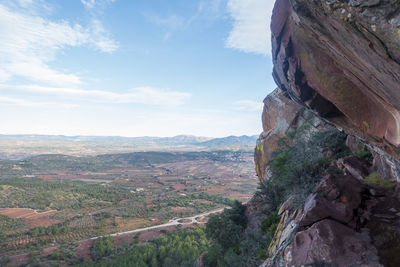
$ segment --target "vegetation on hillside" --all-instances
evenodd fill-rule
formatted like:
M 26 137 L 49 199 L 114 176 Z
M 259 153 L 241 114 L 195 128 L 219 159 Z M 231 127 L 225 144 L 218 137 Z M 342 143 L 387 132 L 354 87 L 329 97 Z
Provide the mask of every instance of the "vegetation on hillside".
M 192 267 L 198 258 L 208 247 L 208 242 L 203 228 L 199 227 L 193 230 L 183 230 L 166 234 L 166 235 L 145 244 L 135 244 L 129 248 L 116 248 L 112 251 L 108 250 L 110 241 L 107 237 L 94 243 L 93 250 L 95 254 L 94 261 L 89 261 L 79 266 L 90 267 L 94 266 L 99 267 L 117 266 L 121 267 L 136 266 L 149 266 L 153 267 L 164 266 L 183 266 Z
M 314 189 L 316 184 L 325 173 L 338 171 L 335 167 L 330 167 L 330 163 L 334 160 L 349 155 L 351 152 L 345 144 L 346 134 L 333 129 L 314 133 L 309 136 L 304 131 L 298 131 L 279 140 L 278 145 L 278 149 L 274 152 L 271 160 L 269 163 L 270 176 L 260 186 L 260 192 L 268 202 L 272 210 L 277 210 L 280 205 L 289 197 L 293 198 L 295 206 L 301 206 L 306 198 Z
M 252 176 L 252 153 L 225 151 L 213 152 L 148 152 L 77 157 L 61 155 L 42 155 L 20 160 L 0 160 L 0 259 L 11 255 L 40 251 L 51 244 L 60 245 L 99 236 L 165 223 L 174 218 L 183 218 L 232 205 L 233 199 L 237 198 L 242 199 L 251 196 L 256 188 L 257 179 Z M 59 250 L 54 258 L 68 258 L 72 251 Z
M 98 260 L 104 257 L 108 256 L 112 253 L 113 249 L 113 238 L 110 236 L 102 236 L 104 237 L 100 237 L 94 241 L 92 248 L 92 256 L 94 260 Z
M 316 183 L 327 173 L 340 171 L 329 164 L 335 159 L 349 155 L 351 151 L 345 146 L 346 135 L 336 130 L 327 130 L 322 132 L 310 133 L 305 123 L 301 128 L 279 140 L 278 149 L 274 152 L 268 165 L 269 171 L 269 177 L 261 184 L 257 193 L 263 201 L 260 206 L 267 207 L 264 211 L 265 217 L 261 224 L 260 229 L 250 229 L 246 227 L 245 207 L 239 203 L 235 203 L 232 208 L 210 218 L 206 226 L 207 237 L 211 240 L 211 246 L 205 258 L 208 266 L 257 266 L 268 257 L 267 249 L 274 236 L 280 218 L 276 212 L 283 202 L 290 197 L 296 206 L 302 206 L 306 198 L 315 188 Z

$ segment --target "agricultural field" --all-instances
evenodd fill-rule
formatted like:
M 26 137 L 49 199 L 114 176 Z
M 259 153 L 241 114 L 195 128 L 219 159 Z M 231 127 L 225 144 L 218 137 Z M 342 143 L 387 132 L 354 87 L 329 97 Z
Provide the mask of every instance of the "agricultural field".
M 0 258 L 63 244 L 75 242 L 97 236 L 121 232 L 165 223 L 172 219 L 188 217 L 230 205 L 233 200 L 247 201 L 253 194 L 256 189 L 258 181 L 254 173 L 253 153 L 247 152 L 217 151 L 215 152 L 141 152 L 121 154 L 109 154 L 94 156 L 40 155 L 20 160 L 0 160 Z

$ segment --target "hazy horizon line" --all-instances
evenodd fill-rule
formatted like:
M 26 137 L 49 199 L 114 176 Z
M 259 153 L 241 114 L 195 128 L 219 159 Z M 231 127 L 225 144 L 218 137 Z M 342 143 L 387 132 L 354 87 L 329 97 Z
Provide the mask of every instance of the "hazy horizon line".
M 131 138 L 171 138 L 184 136 L 188 137 L 207 138 L 213 139 L 231 137 L 240 137 L 246 136 L 248 137 L 257 136 L 260 134 L 255 134 L 251 135 L 247 134 L 237 135 L 215 136 L 206 136 L 191 134 L 179 134 L 171 136 L 160 136 L 146 135 L 134 136 L 112 135 L 79 135 L 55 134 L 27 133 L 0 133 L 0 136 L 50 136 L 71 137 L 110 137 Z

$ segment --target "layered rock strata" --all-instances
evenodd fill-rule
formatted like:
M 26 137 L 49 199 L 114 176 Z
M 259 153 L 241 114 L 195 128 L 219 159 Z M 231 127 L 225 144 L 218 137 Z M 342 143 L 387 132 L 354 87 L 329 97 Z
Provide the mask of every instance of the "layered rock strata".
M 383 188 L 379 186 L 369 184 L 365 181 L 366 175 L 365 171 L 371 167 L 368 163 L 353 156 L 336 161 L 337 166 L 342 169 L 344 174 L 331 174 L 324 177 L 317 186 L 314 194 L 310 195 L 302 209 L 294 209 L 289 200 L 283 204 L 279 212 L 281 219 L 279 226 L 269 250 L 270 257 L 262 266 L 400 266 L 400 188 L 393 183 L 393 187 Z
M 271 24 L 274 68 L 273 75 L 278 86 L 293 99 L 316 111 L 319 115 L 388 154 L 395 159 L 400 159 L 399 147 L 400 139 L 400 1 L 396 0 L 357 1 L 321 0 L 276 0 Z
M 344 173 L 326 175 L 318 184 L 314 194 L 310 195 L 303 207 L 294 208 L 289 199 L 280 208 L 281 221 L 269 249 L 270 257 L 263 266 L 400 266 L 400 187 L 395 182 L 388 187 L 371 184 L 370 175 L 396 182 L 400 180 L 400 0 L 277 0 L 274 8 L 271 27 L 272 37 L 273 76 L 279 88 L 266 98 L 262 119 L 263 131 L 258 141 L 255 153 L 256 170 L 261 182 L 268 177 L 268 162 L 277 145 L 278 139 L 299 127 L 311 116 L 314 121 L 313 132 L 333 125 L 348 134 L 347 146 L 356 154 L 369 149 L 374 160 L 371 164 L 353 156 L 340 159 L 333 163 Z

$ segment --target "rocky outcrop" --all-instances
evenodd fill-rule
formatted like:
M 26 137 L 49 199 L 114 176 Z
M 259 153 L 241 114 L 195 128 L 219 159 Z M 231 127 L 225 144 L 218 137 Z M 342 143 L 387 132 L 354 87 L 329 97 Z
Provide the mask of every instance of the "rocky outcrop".
M 256 146 L 255 157 L 257 173 L 261 181 L 268 178 L 268 163 L 281 137 L 299 128 L 307 121 L 313 121 L 311 131 L 318 131 L 332 125 L 348 134 L 346 144 L 356 156 L 348 156 L 334 161 L 330 166 L 339 169 L 338 173 L 325 176 L 317 185 L 314 193 L 309 196 L 304 206 L 296 208 L 292 205 L 290 199 L 283 203 L 279 212 L 281 219 L 269 248 L 269 257 L 262 266 L 400 266 L 400 186 L 386 180 L 400 182 L 400 0 L 276 0 L 271 23 L 272 40 L 273 76 L 279 88 L 264 100 L 263 131 Z M 369 162 L 359 158 L 363 154 L 374 158 Z
M 288 266 L 303 266 L 305 265 L 318 266 L 382 266 L 379 262 L 379 258 L 375 247 L 371 245 L 371 240 L 366 232 L 359 233 L 348 227 L 333 220 L 326 219 L 316 223 L 306 230 L 298 233 L 295 237 L 292 245 L 285 250 L 285 258 Z
M 290 97 L 316 111 L 319 115 L 388 154 L 395 159 L 400 159 L 399 147 L 400 139 L 400 1 L 394 0 L 359 1 L 355 0 L 346 1 L 340 0 L 276 0 L 271 26 L 272 36 L 274 70 L 273 75 L 278 86 Z
M 272 153 L 277 147 L 278 140 L 282 137 L 292 128 L 296 127 L 297 121 L 300 117 L 301 109 L 300 105 L 290 100 L 284 92 L 278 88 L 265 98 L 264 103 L 264 107 L 262 115 L 263 132 L 257 141 L 257 145 L 255 151 L 256 172 L 260 180 L 263 180 L 265 176 L 266 166 L 270 158 Z
M 256 172 L 261 182 L 267 175 L 268 169 L 267 164 L 271 158 L 272 153 L 276 150 L 279 139 L 289 133 L 297 130 L 302 125 L 308 123 L 310 126 L 308 130 L 310 133 L 331 127 L 331 126 L 317 116 L 311 111 L 306 109 L 299 104 L 291 100 L 287 94 L 287 93 L 278 88 L 264 99 L 264 107 L 262 115 L 263 131 L 258 140 L 255 153 Z
M 265 262 L 263 266 L 400 266 L 400 211 L 400 198 L 399 189 L 394 190 L 370 184 L 365 180 L 366 176 L 356 177 L 347 172 L 343 165 L 344 174 L 331 174 L 324 177 L 316 187 L 316 193 L 310 196 L 303 207 L 295 210 L 290 204 L 290 200 L 283 204 L 279 212 L 281 216 L 281 221 L 269 250 L 271 257 Z M 353 166 L 364 166 L 364 161 L 354 163 L 356 158 L 352 158 Z M 357 173 L 364 173 L 360 168 Z

